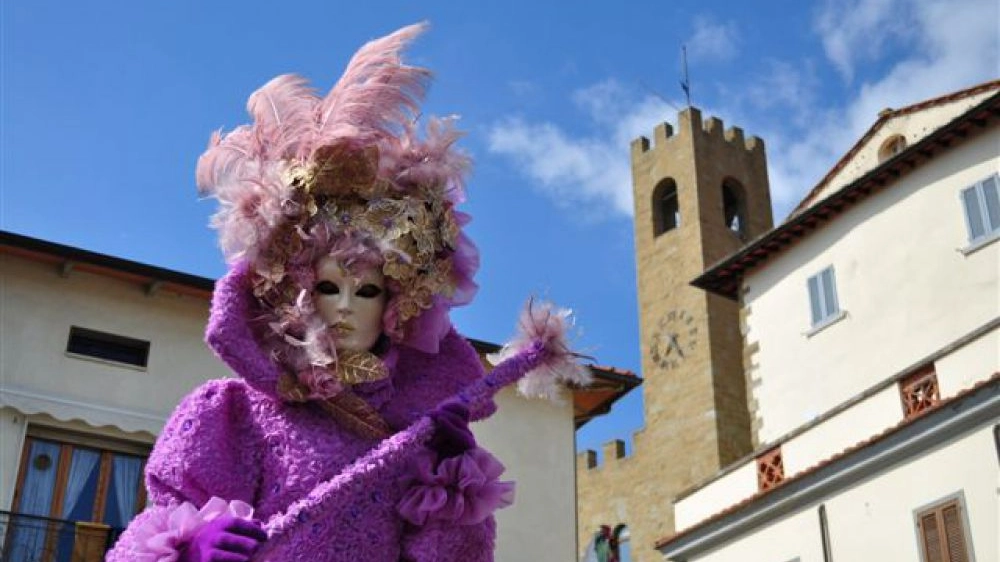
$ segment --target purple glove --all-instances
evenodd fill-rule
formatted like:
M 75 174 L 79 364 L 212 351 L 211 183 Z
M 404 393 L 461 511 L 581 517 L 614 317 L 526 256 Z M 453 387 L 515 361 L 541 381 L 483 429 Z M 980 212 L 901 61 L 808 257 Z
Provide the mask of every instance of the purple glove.
M 440 405 L 429 413 L 429 417 L 435 422 L 435 432 L 428 443 L 428 447 L 437 452 L 441 459 L 457 456 L 468 450 L 476 447 L 476 442 L 473 434 L 468 426 L 470 417 L 470 413 L 467 406 L 458 401 L 450 400 Z
M 267 536 L 260 522 L 238 518 L 230 515 L 223 515 L 213 520 L 196 531 L 188 543 L 179 551 L 178 562 L 249 562 L 250 558 Z

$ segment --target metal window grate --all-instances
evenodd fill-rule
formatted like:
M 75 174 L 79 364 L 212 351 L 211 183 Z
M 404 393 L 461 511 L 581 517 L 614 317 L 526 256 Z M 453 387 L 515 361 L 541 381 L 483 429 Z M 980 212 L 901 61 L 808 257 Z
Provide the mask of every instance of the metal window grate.
M 910 418 L 920 414 L 936 404 L 940 401 L 940 393 L 937 378 L 932 364 L 926 368 L 906 377 L 899 382 L 899 389 L 905 417 Z
M 150 345 L 148 341 L 140 340 L 123 336 L 73 326 L 71 327 L 66 351 L 74 354 L 142 367 L 147 367 Z
M 0 560 L 5 562 L 32 561 L 70 560 L 84 562 L 98 562 L 103 559 L 106 552 L 117 540 L 124 530 L 93 523 L 50 518 L 16 512 L 0 511 L 0 537 L 6 538 L 0 545 Z

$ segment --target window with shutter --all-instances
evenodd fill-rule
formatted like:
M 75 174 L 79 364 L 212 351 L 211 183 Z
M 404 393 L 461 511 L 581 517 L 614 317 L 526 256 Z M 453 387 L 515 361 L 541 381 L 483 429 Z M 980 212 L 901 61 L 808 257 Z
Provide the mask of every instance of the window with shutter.
M 945 562 L 941 555 L 941 548 L 940 531 L 938 526 L 936 513 L 931 513 L 921 518 L 921 526 L 925 556 L 925 562 Z
M 922 552 L 923 562 L 970 562 L 969 551 L 965 531 L 965 524 L 963 518 L 963 503 L 958 497 L 921 511 L 917 516 L 917 523 Z
M 963 529 L 959 512 L 959 506 L 955 503 L 942 509 L 942 516 L 947 544 L 948 562 L 964 562 L 968 560 Z
M 812 326 L 814 331 L 835 321 L 842 316 L 839 304 L 834 269 L 832 265 L 808 278 L 807 285 L 809 295 Z
M 994 239 L 1000 235 L 1000 180 L 997 173 L 963 190 L 960 194 L 966 221 L 969 243 L 973 245 Z

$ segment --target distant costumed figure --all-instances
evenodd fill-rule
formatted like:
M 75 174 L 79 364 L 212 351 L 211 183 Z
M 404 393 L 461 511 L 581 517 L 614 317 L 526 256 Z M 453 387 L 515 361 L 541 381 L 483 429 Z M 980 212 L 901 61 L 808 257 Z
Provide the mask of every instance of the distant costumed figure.
M 581 562 L 620 562 L 620 545 L 626 526 L 622 524 L 618 524 L 614 529 L 607 525 L 601 525 L 599 529 L 594 535 L 591 541 L 588 545 Z
M 414 122 L 430 76 L 428 70 L 402 64 L 399 53 L 424 27 L 416 24 L 364 45 L 351 60 L 343 76 L 325 96 L 318 96 L 301 76 L 279 75 L 250 96 L 247 106 L 253 122 L 212 138 L 196 169 L 199 188 L 222 203 L 214 219 L 230 270 L 215 286 L 206 341 L 237 377 L 207 382 L 184 398 L 163 429 L 145 469 L 149 507 L 135 518 L 105 559 L 109 562 L 431 562 L 493 561 L 496 532 L 493 511 L 512 502 L 513 483 L 500 481 L 503 464 L 477 445 L 468 423 L 493 414 L 495 392 L 516 381 L 523 394 L 553 396 L 564 383 L 586 384 L 588 374 L 566 345 L 567 312 L 545 305 L 529 305 L 520 320 L 518 336 L 500 352 L 497 366 L 487 375 L 476 352 L 449 322 L 449 308 L 472 300 L 478 253 L 461 229 L 470 219 L 455 209 L 464 199 L 464 176 L 470 162 L 453 146 L 459 135 L 449 120 L 432 120 L 421 135 Z

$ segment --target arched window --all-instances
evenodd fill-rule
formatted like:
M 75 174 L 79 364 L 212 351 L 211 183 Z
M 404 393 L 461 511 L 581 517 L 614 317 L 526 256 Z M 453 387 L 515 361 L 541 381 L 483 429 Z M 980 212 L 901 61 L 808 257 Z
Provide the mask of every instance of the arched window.
M 654 237 L 680 226 L 680 213 L 676 182 L 670 177 L 660 182 L 654 190 L 652 204 L 653 209 Z
M 723 208 L 725 225 L 739 237 L 744 240 L 746 231 L 746 217 L 745 192 L 742 186 L 738 182 L 728 177 L 723 183 L 722 188 Z
M 891 136 L 887 139 L 883 143 L 879 149 L 878 156 L 879 163 L 883 162 L 895 156 L 903 151 L 907 145 L 905 138 L 901 135 L 896 134 Z

